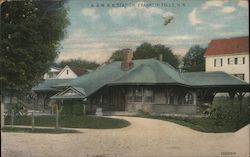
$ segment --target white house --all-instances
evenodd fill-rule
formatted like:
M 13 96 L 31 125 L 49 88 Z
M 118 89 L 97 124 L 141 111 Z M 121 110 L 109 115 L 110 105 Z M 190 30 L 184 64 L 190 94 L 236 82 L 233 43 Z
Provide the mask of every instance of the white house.
M 248 35 L 243 37 L 220 39 L 212 40 L 209 44 L 207 49 L 204 55 L 206 63 L 205 70 L 206 68 L 206 72 L 213 71 L 223 71 L 238 77 L 243 80 L 244 80 L 249 83 L 249 65 L 250 67 L 249 60 L 249 39 Z
M 82 68 L 70 68 L 67 64 L 63 69 L 55 67 L 51 67 L 49 71 L 48 72 L 44 74 L 44 78 L 45 80 L 50 79 L 72 79 L 82 75 L 87 72 L 87 70 Z
M 78 77 L 76 73 L 75 75 L 75 73 L 70 67 L 66 65 L 60 72 L 56 77 L 56 79 L 72 79 Z
M 48 72 L 44 74 L 44 79 L 55 79 L 62 69 L 60 68 L 55 67 L 51 67 Z

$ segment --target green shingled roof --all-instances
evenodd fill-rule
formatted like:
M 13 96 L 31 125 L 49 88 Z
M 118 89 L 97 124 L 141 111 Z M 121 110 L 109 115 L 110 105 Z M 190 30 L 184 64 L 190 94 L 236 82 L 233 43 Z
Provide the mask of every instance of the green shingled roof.
M 51 99 L 82 99 L 86 97 L 86 93 L 85 93 L 84 89 L 77 87 L 70 87 L 65 90 L 61 92 L 56 94 L 57 95 L 52 96 Z
M 67 82 L 66 84 L 58 85 L 55 87 L 68 86 L 75 86 L 80 87 L 84 89 L 87 95 L 89 95 L 93 93 L 102 87 L 106 85 L 115 84 L 134 84 L 132 83 L 141 84 L 143 83 L 146 84 L 164 83 L 169 84 L 180 84 L 184 83 L 178 71 L 168 64 L 166 64 L 154 59 L 146 59 L 142 60 L 133 60 L 134 65 L 131 69 L 127 71 L 123 71 L 121 68 L 121 62 L 119 61 L 114 62 L 103 66 L 95 71 L 91 72 L 74 80 Z
M 133 60 L 133 67 L 129 70 L 124 72 L 121 68 L 121 62 L 119 61 L 104 65 L 96 70 L 87 74 L 72 80 L 64 82 L 56 83 L 52 86 L 57 88 L 64 87 L 77 87 L 84 90 L 86 97 L 90 95 L 106 85 L 115 85 L 138 84 L 164 84 L 168 85 L 170 84 L 177 85 L 194 87 L 209 86 L 228 86 L 226 85 L 235 86 L 249 86 L 246 82 L 239 79 L 223 72 L 199 72 L 185 73 L 181 73 L 167 63 L 161 62 L 155 59 L 145 59 L 143 60 Z
M 219 71 L 217 72 L 195 72 L 183 73 L 181 74 L 186 83 L 187 84 L 191 86 L 219 86 L 236 85 L 246 85 L 247 83 L 239 78 L 231 75 L 224 72 Z
M 56 85 L 65 83 L 73 79 L 47 79 L 40 83 L 36 86 L 31 89 L 34 91 L 38 91 L 36 92 L 41 91 L 55 91 L 59 89 L 57 89 L 52 87 Z

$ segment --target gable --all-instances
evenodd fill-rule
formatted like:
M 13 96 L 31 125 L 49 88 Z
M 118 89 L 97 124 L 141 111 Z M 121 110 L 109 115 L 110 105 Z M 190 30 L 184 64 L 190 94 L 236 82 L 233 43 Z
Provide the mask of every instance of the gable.
M 78 76 L 67 66 L 66 65 L 62 71 L 61 69 L 61 71 L 57 76 L 56 78 L 59 79 L 70 79 L 75 78 Z
M 87 96 L 86 95 L 83 89 L 82 88 L 74 87 L 70 87 L 65 90 L 61 92 L 56 94 L 57 95 L 52 96 L 51 99 L 83 99 Z

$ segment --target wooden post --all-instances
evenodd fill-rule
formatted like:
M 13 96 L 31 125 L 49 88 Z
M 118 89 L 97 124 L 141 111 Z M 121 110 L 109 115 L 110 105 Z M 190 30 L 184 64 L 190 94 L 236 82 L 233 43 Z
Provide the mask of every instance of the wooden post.
M 242 101 L 245 94 L 246 93 L 240 92 L 237 93 L 237 94 L 240 105 L 240 114 L 242 111 Z
M 86 106 L 87 105 L 83 104 L 83 112 L 85 116 L 86 114 Z
M 1 101 L 1 128 L 5 127 L 4 126 L 4 122 L 5 124 L 4 119 L 4 103 L 5 102 Z
M 60 106 L 57 106 L 56 111 L 56 129 L 60 128 L 59 127 L 59 121 L 58 123 L 59 117 L 59 108 L 58 107 Z
M 11 112 L 11 128 L 13 128 L 14 122 L 14 109 L 12 109 Z
M 35 121 L 34 116 L 34 112 L 32 112 L 32 133 L 34 131 L 34 127 Z
M 196 91 L 194 91 L 192 92 L 193 100 L 193 105 L 197 105 L 197 96 Z
M 229 94 L 230 101 L 232 109 L 233 109 L 234 100 L 235 94 L 235 92 L 231 92 L 227 93 Z

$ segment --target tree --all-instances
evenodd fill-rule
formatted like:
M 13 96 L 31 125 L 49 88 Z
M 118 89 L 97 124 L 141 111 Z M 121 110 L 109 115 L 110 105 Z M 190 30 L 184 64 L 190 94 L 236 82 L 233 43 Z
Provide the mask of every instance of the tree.
M 178 56 L 173 54 L 172 50 L 164 45 L 160 44 L 154 45 L 149 44 L 151 43 L 144 43 L 137 47 L 135 52 L 134 53 L 134 58 L 137 59 L 157 58 L 159 58 L 161 54 L 162 56 L 162 61 L 168 62 L 171 65 L 176 68 L 178 68 L 180 62 Z
M 162 56 L 162 61 L 168 62 L 171 65 L 176 68 L 178 68 L 179 62 L 180 64 L 179 58 L 178 56 L 173 54 L 172 50 L 164 45 L 159 44 L 155 45 L 150 45 L 152 44 L 146 42 L 137 47 L 134 53 L 134 59 L 143 59 L 154 58 L 158 58 L 158 60 L 161 54 Z M 116 61 L 119 60 L 121 60 L 122 56 L 122 51 L 124 50 L 118 50 L 114 52 L 110 59 L 112 59 Z
M 93 69 L 95 69 L 100 65 L 98 64 L 97 63 L 84 60 L 78 59 L 71 59 L 69 60 L 64 60 L 60 62 L 55 64 L 55 66 L 62 68 L 66 66 L 67 65 L 71 67 L 78 68 Z
M 21 93 L 28 91 L 43 77 L 43 75 L 49 68 L 59 53 L 58 49 L 60 45 L 59 41 L 63 39 L 66 32 L 65 30 L 69 22 L 66 17 L 67 11 L 64 7 L 65 1 L 61 0 L 55 1 L 29 1 L 12 1 L 4 2 L 1 7 L 1 30 L 0 35 L 1 39 L 0 46 L 1 51 L 0 64 L 1 66 L 0 77 L 2 84 L 2 90 Z
M 117 61 L 121 61 L 122 59 L 122 53 L 124 49 L 120 49 L 122 50 L 116 50 L 112 55 L 109 60 Z
M 196 46 L 192 46 L 183 58 L 184 67 L 183 68 L 187 71 L 191 72 L 198 71 L 205 71 L 205 61 L 204 54 L 206 50 L 206 49 L 199 46 L 200 45 L 194 45 Z

